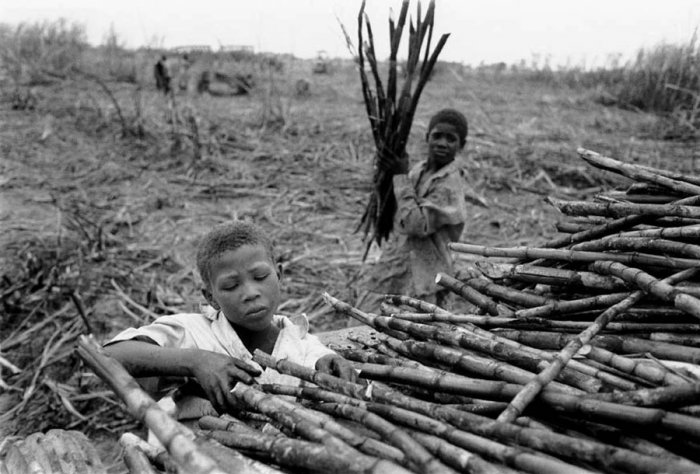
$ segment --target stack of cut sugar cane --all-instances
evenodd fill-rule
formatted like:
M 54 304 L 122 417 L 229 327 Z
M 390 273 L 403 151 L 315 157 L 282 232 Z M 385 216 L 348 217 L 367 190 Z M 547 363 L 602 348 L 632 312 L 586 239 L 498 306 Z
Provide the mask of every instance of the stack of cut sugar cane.
M 283 472 L 500 473 L 700 473 L 700 353 L 700 258 L 696 244 L 700 223 L 700 179 L 622 163 L 581 149 L 582 157 L 595 166 L 620 173 L 637 181 L 626 193 L 613 192 L 597 197 L 597 203 L 550 201 L 571 218 L 560 226 L 566 234 L 538 248 L 498 249 L 458 243 L 452 249 L 485 255 L 459 276 L 437 275 L 438 283 L 464 298 L 474 310 L 469 314 L 459 314 L 404 295 L 388 295 L 380 315 L 363 312 L 325 293 L 324 299 L 332 308 L 371 327 L 373 331 L 332 346 L 358 368 L 359 380 L 351 383 L 257 351 L 253 358 L 263 366 L 302 380 L 301 386 L 238 384 L 232 392 L 237 412 L 200 419 L 196 440 L 233 450 Z
M 497 441 L 534 450 L 585 469 L 602 472 L 680 472 L 698 470 L 700 433 L 700 323 L 700 246 L 695 244 L 700 236 L 700 178 L 624 163 L 580 148 L 581 157 L 594 166 L 620 174 L 635 181 L 626 192 L 612 192 L 597 196 L 595 202 L 568 202 L 548 200 L 570 218 L 557 227 L 566 234 L 536 248 L 492 248 L 462 243 L 451 244 L 452 250 L 490 257 L 475 262 L 457 277 L 439 274 L 435 280 L 470 303 L 474 314 L 457 314 L 406 296 L 388 296 L 382 316 L 365 314 L 328 296 L 333 306 L 383 333 L 371 343 L 364 341 L 361 348 L 342 350 L 345 357 L 361 363 L 363 377 L 398 385 L 404 394 L 441 406 L 440 410 L 458 409 L 480 419 L 476 424 L 451 422 L 452 427 Z M 502 461 L 480 448 L 470 448 L 490 462 Z M 450 416 L 439 410 L 434 418 L 450 422 Z M 510 463 L 510 467 L 529 472 L 529 466 Z

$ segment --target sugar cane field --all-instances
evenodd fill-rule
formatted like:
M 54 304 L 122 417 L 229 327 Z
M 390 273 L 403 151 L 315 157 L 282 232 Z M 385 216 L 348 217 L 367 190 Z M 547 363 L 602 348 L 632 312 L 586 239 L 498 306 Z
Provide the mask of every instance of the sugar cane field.
M 173 95 L 156 90 L 151 69 L 160 54 L 149 50 L 111 57 L 94 50 L 90 60 L 115 73 L 104 77 L 89 71 L 44 74 L 25 86 L 3 76 L 0 109 L 0 256 L 2 307 L 0 318 L 0 459 L 27 455 L 16 447 L 19 440 L 55 429 L 84 433 L 85 437 L 54 442 L 69 452 L 88 438 L 103 472 L 235 472 L 305 472 L 698 472 L 700 433 L 700 276 L 694 274 L 700 260 L 700 189 L 697 109 L 683 121 L 678 110 L 660 114 L 620 102 L 590 76 L 541 69 L 477 67 L 438 61 L 418 103 L 406 148 L 412 162 L 424 156 L 427 123 L 433 112 L 449 106 L 464 112 L 470 124 L 467 145 L 460 158 L 470 186 L 469 219 L 459 242 L 452 245 L 458 272 L 436 277 L 462 301 L 464 311 L 450 312 L 398 294 L 388 298 L 380 314 L 366 314 L 351 306 L 359 295 L 358 275 L 380 252 L 373 247 L 364 263 L 365 243 L 358 227 L 372 187 L 374 143 L 355 62 L 326 58 L 323 63 L 286 56 L 215 57 L 217 71 L 204 91 L 174 58 Z M 283 272 L 281 313 L 306 313 L 313 333 L 355 328 L 360 336 L 328 343 L 361 370 L 359 384 L 344 384 L 255 353 L 256 362 L 316 383 L 316 389 L 242 385 L 234 393 L 253 421 L 269 423 L 265 432 L 232 417 L 202 419 L 196 438 L 188 438 L 167 422 L 153 429 L 150 406 L 127 390 L 128 376 L 114 369 L 85 334 L 101 344 L 126 327 L 143 325 L 164 314 L 198 311 L 203 301 L 193 265 L 196 242 L 211 226 L 234 219 L 252 219 L 272 236 Z M 150 427 L 178 446 L 177 453 L 151 453 L 140 442 Z M 122 76 L 118 66 L 128 59 L 130 66 Z

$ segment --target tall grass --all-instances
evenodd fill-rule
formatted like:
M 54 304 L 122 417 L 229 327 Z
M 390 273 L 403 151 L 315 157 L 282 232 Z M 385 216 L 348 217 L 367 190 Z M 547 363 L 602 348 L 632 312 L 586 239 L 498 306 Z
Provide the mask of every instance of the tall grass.
M 63 19 L 50 22 L 22 23 L 16 26 L 0 24 L 0 66 L 5 74 L 16 84 L 33 85 L 47 82 L 53 77 L 66 77 L 79 66 L 83 53 L 88 47 L 84 26 L 74 23 L 70 23 Z
M 85 69 L 105 79 L 109 79 L 123 82 L 138 83 L 138 69 L 140 65 L 138 62 L 138 56 L 132 51 L 127 50 L 124 43 L 112 25 L 104 37 L 102 44 L 93 51 L 91 51 L 90 59 L 84 63 Z
M 696 33 L 684 44 L 674 44 L 662 43 L 647 49 L 640 49 L 634 59 L 624 63 L 619 55 L 611 55 L 604 66 L 592 69 L 580 66 L 568 66 L 556 69 L 551 68 L 546 60 L 542 65 L 539 61 L 527 66 L 524 61 L 518 66 L 511 66 L 509 72 L 518 80 L 532 81 L 550 86 L 563 85 L 575 88 L 597 88 L 601 93 L 600 97 L 603 103 L 638 110 L 656 113 L 671 118 L 681 136 L 700 137 L 700 41 Z M 494 74 L 493 67 L 486 66 L 482 68 Z
M 694 119 L 698 125 L 697 102 L 700 97 L 700 43 L 696 34 L 684 45 L 661 44 L 650 50 L 640 50 L 634 62 L 623 70 L 621 76 L 611 85 L 612 91 L 619 101 L 643 110 L 665 112 L 687 111 L 695 113 Z

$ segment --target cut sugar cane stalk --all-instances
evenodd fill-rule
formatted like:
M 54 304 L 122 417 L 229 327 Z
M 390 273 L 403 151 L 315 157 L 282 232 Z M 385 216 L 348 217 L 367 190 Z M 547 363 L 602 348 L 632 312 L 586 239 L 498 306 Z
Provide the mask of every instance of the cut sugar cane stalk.
M 496 298 L 514 305 L 533 307 L 544 305 L 552 301 L 548 298 L 535 294 L 522 292 L 515 289 L 507 287 L 494 283 L 474 269 L 469 271 L 469 277 L 462 280 L 465 284 L 491 297 Z M 436 277 L 436 284 L 440 284 L 440 281 L 446 280 L 451 277 L 442 273 L 438 273 Z
M 627 286 L 624 282 L 616 278 L 597 274 L 592 272 L 528 265 L 522 265 L 502 263 L 498 264 L 484 261 L 474 262 L 477 268 L 488 277 L 496 280 L 513 279 L 520 281 L 561 286 L 580 286 L 586 288 L 601 289 L 611 291 L 617 291 Z
M 530 318 L 532 317 L 545 318 L 553 314 L 565 314 L 602 307 L 608 307 L 621 301 L 629 294 L 620 292 L 604 295 L 600 295 L 567 301 L 558 301 L 543 306 L 518 310 L 514 313 L 516 318 Z
M 166 450 L 162 448 L 154 446 L 133 433 L 127 432 L 120 435 L 119 444 L 126 450 L 138 450 L 146 456 L 152 466 L 158 467 L 161 471 L 164 470 L 167 472 L 177 472 L 178 467 Z
M 375 386 L 369 392 L 365 387 L 325 374 L 319 374 L 315 371 L 285 360 L 277 360 L 257 350 L 254 355 L 254 359 L 263 366 L 274 368 L 281 372 L 328 386 L 333 386 L 335 390 L 360 400 L 370 399 L 389 404 L 387 413 L 391 416 L 402 406 L 410 417 L 421 413 L 434 420 L 439 418 L 438 413 L 459 418 L 462 426 L 466 425 L 465 417 L 476 417 L 471 419 L 475 423 L 492 422 L 488 418 L 444 407 L 408 397 L 392 389 Z M 480 436 L 474 436 L 460 430 L 455 430 L 450 427 L 455 439 L 449 438 L 449 441 L 472 451 L 508 464 L 515 468 L 535 473 L 556 472 L 589 473 L 589 471 L 581 469 L 560 460 L 508 447 Z M 560 449 L 570 450 L 572 439 L 563 436 L 557 444 Z M 524 429 L 513 426 L 516 432 L 522 434 Z M 532 435 L 543 433 L 539 430 L 533 430 Z M 525 435 L 532 443 L 535 439 Z M 518 435 L 512 434 L 510 439 L 514 439 Z M 361 406 L 369 407 L 368 401 Z M 339 394 L 332 397 L 338 401 Z M 439 425 L 447 428 L 443 422 Z M 538 437 L 536 443 L 541 444 Z M 596 445 L 590 449 L 597 449 Z M 607 450 L 608 455 L 612 452 Z
M 643 426 L 654 425 L 655 429 L 684 435 L 691 439 L 700 439 L 700 419 L 656 409 L 624 405 L 567 394 L 546 389 L 539 393 L 539 401 L 553 409 L 568 413 L 574 413 L 602 421 Z M 456 376 L 450 377 L 426 377 L 424 372 L 402 367 L 393 367 L 388 370 L 381 370 L 368 374 L 369 370 L 365 370 L 365 375 L 370 375 L 372 379 L 376 374 L 378 379 L 434 389 L 454 390 L 458 392 L 464 389 L 471 390 L 474 384 L 467 385 L 463 380 Z M 501 383 L 494 393 L 487 390 L 480 390 L 480 394 L 494 398 L 504 396 L 519 385 Z M 511 423 L 506 419 L 497 419 L 501 423 Z
M 603 250 L 636 251 L 643 251 L 649 253 L 655 253 L 664 255 L 669 254 L 695 259 L 700 258 L 700 246 L 658 238 L 612 237 L 607 237 L 602 239 L 576 244 L 571 247 L 572 250 L 597 251 Z
M 509 257 L 533 259 L 547 259 L 574 262 L 594 262 L 600 260 L 607 260 L 634 265 L 645 265 L 679 269 L 692 268 L 700 266 L 700 260 L 668 257 L 649 254 L 635 253 L 615 253 L 579 251 L 560 249 L 556 249 L 525 247 L 512 247 L 508 248 L 490 247 L 457 242 L 448 244 L 448 248 L 456 252 L 474 254 L 489 257 Z
M 632 293 L 624 300 L 606 310 L 585 330 L 567 344 L 565 348 L 556 355 L 547 368 L 542 371 L 525 386 L 513 399 L 503 413 L 498 417 L 498 421 L 511 422 L 521 415 L 530 402 L 552 381 L 556 378 L 561 371 L 576 353 L 607 325 L 610 320 L 639 301 L 644 295 L 644 291 L 637 291 Z M 665 284 L 676 282 L 689 278 L 696 273 L 696 268 L 680 272 L 664 280 Z
M 485 311 L 494 316 L 500 315 L 509 316 L 513 314 L 512 310 L 504 306 L 497 303 L 491 298 L 483 294 L 476 289 L 448 275 L 440 273 L 436 276 L 435 283 L 454 292 Z
M 667 280 L 658 280 L 647 273 L 639 269 L 627 267 L 617 262 L 605 261 L 598 261 L 591 265 L 592 269 L 600 273 L 611 274 L 629 282 L 634 284 L 645 292 L 655 296 L 671 303 L 677 308 L 697 318 L 700 318 L 700 299 L 694 297 L 683 292 L 678 288 L 671 286 Z M 688 278 L 700 270 L 700 266 L 688 269 L 689 273 Z
M 385 459 L 398 464 L 405 464 L 406 458 L 403 452 L 396 448 L 382 441 L 356 433 L 352 430 L 338 423 L 332 417 L 327 415 L 292 402 L 286 399 L 272 396 L 272 400 L 267 400 L 266 403 L 273 400 L 276 405 L 278 411 L 294 414 L 317 425 L 353 448 L 367 455 Z M 428 468 L 425 472 L 433 472 L 440 469 L 439 463 L 432 463 L 428 462 L 423 467 Z M 255 395 L 261 397 L 261 401 L 271 397 L 259 393 Z
M 619 354 L 648 354 L 660 359 L 691 363 L 696 364 L 700 363 L 700 348 L 690 347 L 638 338 L 628 336 L 622 337 L 618 335 L 599 335 L 595 337 L 593 343 L 597 346 Z M 522 331 L 505 329 L 499 332 L 499 336 L 536 347 L 552 350 L 561 350 L 574 336 L 570 334 L 535 331 Z
M 653 167 L 645 165 L 638 164 L 637 166 L 642 169 L 677 181 L 681 181 L 693 184 L 700 186 L 700 178 L 696 175 L 690 175 Z
M 678 433 L 682 433 L 692 438 L 700 438 L 700 419 L 696 419 L 686 416 L 656 410 L 602 403 L 598 404 L 591 401 L 583 403 L 576 397 L 549 391 L 540 395 L 540 400 L 559 410 L 578 413 L 608 421 L 645 426 L 651 423 L 655 425 L 656 429 Z M 372 320 L 384 322 L 390 326 L 396 325 L 395 329 L 406 330 L 413 324 L 405 321 L 377 316 L 372 316 Z M 447 340 L 453 339 L 449 332 L 436 328 L 430 328 L 434 335 L 439 335 Z M 334 302 L 335 307 L 342 307 L 342 302 Z M 330 295 L 325 295 L 327 301 L 332 301 Z M 255 359 L 261 364 L 268 365 L 263 361 Z M 420 381 L 421 375 L 413 381 Z
M 512 448 L 505 448 L 483 437 L 459 430 L 443 422 L 428 416 L 397 407 L 376 403 L 368 403 L 367 408 L 385 418 L 390 419 L 395 422 L 402 423 L 410 427 L 415 427 L 426 433 L 439 435 L 451 443 L 469 450 L 485 450 L 495 459 L 501 462 L 515 464 L 518 468 L 533 472 L 548 473 L 553 472 L 588 473 L 589 471 L 570 465 L 554 462 L 543 462 L 544 458 L 536 459 L 527 459 L 527 455 Z M 514 458 L 519 458 L 520 465 L 518 466 Z
M 376 432 L 396 446 L 404 453 L 409 461 L 421 472 L 445 473 L 450 471 L 427 450 L 421 444 L 414 441 L 410 436 L 397 426 L 370 412 L 363 408 L 348 404 L 336 403 L 325 403 L 315 408 L 325 413 L 349 419 L 361 423 L 368 428 Z
M 513 362 L 515 360 L 523 361 L 523 358 L 535 357 L 540 359 L 551 360 L 552 355 L 547 352 L 522 344 L 480 328 L 476 326 L 468 324 L 464 327 L 479 337 L 470 337 L 463 332 L 453 331 L 453 335 L 447 331 L 439 331 L 435 328 L 424 325 L 412 325 L 408 323 L 407 330 L 420 338 L 435 339 L 443 343 L 475 349 L 487 353 L 498 353 L 497 357 Z M 627 390 L 632 389 L 633 384 L 628 381 L 586 365 L 576 360 L 570 360 L 569 367 L 586 375 L 596 377 L 616 387 Z M 378 321 L 385 321 L 362 312 L 326 294 L 323 297 L 338 310 L 371 326 Z M 423 311 L 431 311 L 437 314 L 450 314 L 449 312 L 435 305 L 410 297 L 399 295 L 389 295 L 388 300 L 396 304 L 404 304 L 415 307 Z
M 494 356 L 501 360 L 486 359 L 473 352 L 460 347 L 448 347 L 426 342 L 436 348 L 435 352 L 424 349 L 423 342 L 416 346 L 409 344 L 409 346 L 399 345 L 398 341 L 390 337 L 385 341 L 389 346 L 401 353 L 412 354 L 413 357 L 422 356 L 438 361 L 449 366 L 456 364 L 465 370 L 481 375 L 514 383 L 525 383 L 533 376 L 533 372 L 541 370 L 547 365 L 542 358 L 530 353 L 513 351 L 511 346 L 500 345 L 489 340 L 481 341 L 475 339 L 472 348 Z M 602 382 L 592 376 L 567 368 L 561 375 L 562 386 L 555 385 L 565 392 L 576 393 L 584 392 L 593 393 L 600 391 L 602 387 Z M 622 384 L 615 384 L 619 389 L 633 389 L 636 385 L 627 382 Z M 469 362 L 464 364 L 454 360 L 456 354 L 464 354 L 465 360 Z M 521 374 L 525 381 L 516 379 L 509 367 Z M 524 368 L 525 372 L 518 372 Z
M 623 232 L 614 235 L 616 236 L 623 237 L 653 237 L 669 239 L 696 239 L 700 237 L 700 225 L 690 225 L 688 226 L 646 229 Z
M 624 163 L 580 147 L 577 151 L 584 160 L 596 167 L 620 174 L 632 179 L 653 183 L 659 185 L 676 192 L 692 195 L 696 195 L 700 194 L 700 186 L 679 180 L 673 179 L 637 165 Z
M 256 433 L 234 432 L 219 430 L 212 430 L 204 434 L 217 442 L 234 449 L 270 457 L 281 466 L 291 468 L 302 468 L 320 472 L 335 472 L 362 473 L 366 472 L 364 466 L 360 467 L 353 460 L 339 457 L 332 448 L 317 443 L 266 434 L 261 432 Z
M 675 374 L 659 364 L 652 364 L 647 361 L 634 360 L 627 357 L 616 354 L 608 350 L 595 346 L 586 346 L 583 350 L 579 351 L 579 355 L 585 355 L 588 359 L 596 361 L 633 376 L 641 378 L 654 384 L 669 385 L 683 385 L 687 383 L 685 379 Z
M 700 218 L 700 207 L 696 206 L 673 204 L 664 205 L 654 204 L 643 204 L 621 203 L 610 202 L 608 203 L 593 203 L 585 201 L 566 201 L 550 197 L 545 200 L 553 205 L 562 212 L 569 215 L 595 215 L 613 217 L 624 217 L 633 215 L 663 217 L 673 216 L 696 219 Z
M 500 379 L 510 383 L 525 384 L 533 377 L 533 373 L 509 364 L 469 353 L 459 348 L 442 346 L 432 342 L 425 342 L 412 340 L 402 341 L 387 337 L 387 344 L 401 353 L 407 355 L 414 355 L 431 358 L 449 366 L 495 379 Z M 553 381 L 551 388 L 574 394 L 580 394 L 584 392 Z
M 590 229 L 572 234 L 557 237 L 542 244 L 546 248 L 557 248 L 566 246 L 592 239 L 598 238 L 628 230 L 640 224 L 651 222 L 657 222 L 659 218 L 647 215 L 632 215 L 610 221 L 597 225 Z M 700 202 L 700 196 L 693 196 L 673 202 L 672 204 L 681 205 L 697 206 Z M 670 219 L 665 216 L 660 219 Z
M 124 462 L 128 469 L 130 474 L 157 474 L 158 471 L 153 467 L 149 459 L 144 452 L 137 447 L 129 445 L 130 446 L 123 446 L 124 451 L 123 456 Z
M 503 466 L 496 466 L 485 461 L 479 456 L 471 453 L 479 453 L 493 458 L 517 467 L 528 472 L 548 472 L 552 469 L 557 470 L 565 469 L 573 467 L 556 461 L 552 464 L 547 461 L 543 462 L 539 456 L 526 455 L 521 451 L 482 438 L 461 433 L 454 435 L 461 441 L 460 445 L 472 452 L 461 450 L 462 462 L 471 468 L 467 471 L 482 474 L 501 472 L 507 473 L 511 471 Z M 367 410 L 367 402 L 322 389 L 306 387 L 296 387 L 277 385 L 264 385 L 264 390 L 279 394 L 300 397 L 321 402 L 342 405 L 348 407 L 353 406 Z M 437 451 L 437 444 L 442 449 L 451 450 L 451 445 L 441 438 L 434 438 L 431 443 L 426 445 L 429 449 Z M 395 407 L 388 406 L 389 413 L 396 413 Z M 380 395 L 379 399 L 387 402 L 391 399 L 389 395 L 386 399 Z M 376 414 L 368 412 L 370 416 L 376 417 Z M 418 438 L 423 444 L 424 439 Z M 324 409 L 322 404 L 318 409 Z
M 125 403 L 130 414 L 145 424 L 168 450 L 172 457 L 179 467 L 187 472 L 198 474 L 222 474 L 229 472 L 220 468 L 215 461 L 201 451 L 194 442 L 192 432 L 166 414 L 155 401 L 142 390 L 134 379 L 119 362 L 103 353 L 102 349 L 92 338 L 85 336 L 80 336 L 77 350 L 80 357 L 106 382 L 111 386 L 114 391 Z
M 590 325 L 590 321 L 563 321 L 531 317 L 526 319 L 464 314 L 439 315 L 432 313 L 399 313 L 390 313 L 389 316 L 409 321 L 425 323 L 430 322 L 446 322 L 458 324 L 471 324 L 483 328 L 496 328 L 534 330 L 547 330 L 569 332 L 580 331 L 584 330 Z M 681 333 L 691 331 L 695 332 L 700 331 L 700 324 L 639 323 L 623 322 L 609 322 L 604 329 L 617 333 L 623 332 L 634 333 L 646 333 L 645 336 L 654 340 L 669 339 L 663 342 L 672 342 L 674 332 Z M 682 335 L 677 335 L 678 339 L 682 339 Z
M 392 462 L 364 454 L 352 447 L 334 433 L 321 427 L 317 419 L 310 417 L 308 412 L 300 409 L 290 409 L 290 405 L 280 398 L 266 394 L 239 382 L 231 392 L 237 400 L 245 406 L 260 412 L 277 421 L 310 441 L 322 444 L 334 452 L 340 461 L 353 465 L 357 470 L 352 472 L 392 473 L 401 474 L 410 472 L 404 468 Z
M 592 394 L 591 398 L 617 403 L 639 406 L 654 407 L 674 407 L 697 404 L 700 399 L 700 383 L 685 383 L 685 384 L 623 392 L 615 392 L 600 394 Z
M 442 459 L 448 464 L 462 472 L 468 472 L 471 474 L 516 474 L 520 471 L 514 471 L 502 465 L 496 466 L 483 460 L 483 459 L 464 449 L 447 442 L 441 438 L 418 431 L 407 428 L 409 434 L 434 454 Z
M 690 469 L 667 465 L 650 457 L 594 441 L 571 437 L 538 429 L 523 428 L 515 425 L 499 423 L 489 418 L 412 399 L 398 392 L 376 386 L 371 392 L 357 384 L 337 379 L 334 391 L 316 388 L 267 385 L 263 388 L 284 395 L 291 395 L 324 402 L 343 403 L 367 406 L 363 400 L 370 398 L 381 403 L 386 403 L 388 408 L 400 407 L 427 415 L 433 419 L 447 421 L 456 426 L 484 437 L 494 438 L 509 443 L 516 443 L 552 454 L 602 466 L 616 466 L 627 472 L 642 473 L 652 473 L 671 468 L 680 472 L 694 472 Z M 504 446 L 485 439 L 473 438 L 469 445 L 454 443 L 486 457 L 493 457 L 515 468 L 529 472 L 569 472 L 572 466 L 544 463 L 537 457 L 523 456 L 516 451 L 504 451 Z M 325 384 L 330 384 L 329 378 L 318 379 L 313 370 L 285 361 L 277 361 L 269 356 L 258 352 L 255 359 L 262 364 L 309 381 L 320 381 Z

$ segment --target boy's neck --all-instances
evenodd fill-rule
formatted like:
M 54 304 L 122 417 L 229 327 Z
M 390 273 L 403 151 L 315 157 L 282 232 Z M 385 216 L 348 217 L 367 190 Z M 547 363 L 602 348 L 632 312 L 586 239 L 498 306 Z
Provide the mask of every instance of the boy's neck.
M 426 161 L 426 165 L 425 169 L 429 174 L 433 174 L 454 162 L 454 160 L 451 161 L 447 163 L 441 164 L 436 163 L 429 159 L 427 160 Z
M 260 331 L 254 331 L 234 325 L 232 325 L 234 329 L 248 351 L 252 354 L 257 349 L 267 353 L 272 354 L 280 329 L 274 324 L 272 324 L 265 329 Z

